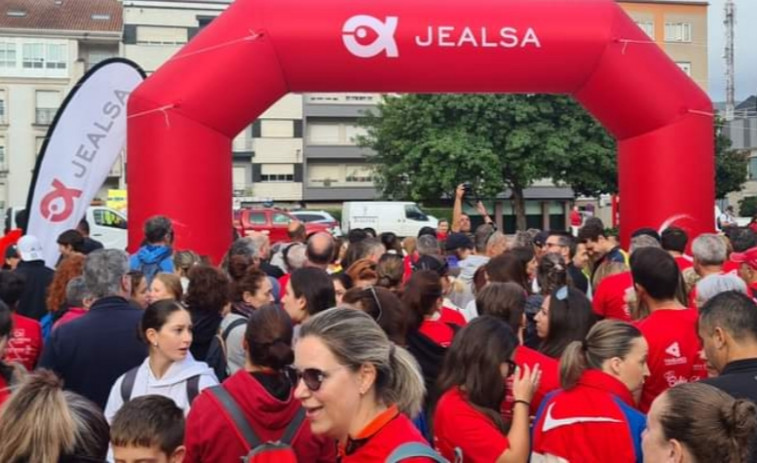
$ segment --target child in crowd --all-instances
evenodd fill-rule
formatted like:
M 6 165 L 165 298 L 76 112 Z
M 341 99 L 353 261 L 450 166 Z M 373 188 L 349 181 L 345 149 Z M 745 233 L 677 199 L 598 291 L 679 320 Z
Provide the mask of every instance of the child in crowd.
M 148 395 L 135 398 L 124 405 L 117 413 L 114 418 L 111 429 L 111 443 L 113 455 L 116 463 L 135 463 L 142 462 L 165 463 L 180 463 L 184 460 L 185 449 L 183 445 L 185 421 L 183 411 L 170 399 L 155 395 Z

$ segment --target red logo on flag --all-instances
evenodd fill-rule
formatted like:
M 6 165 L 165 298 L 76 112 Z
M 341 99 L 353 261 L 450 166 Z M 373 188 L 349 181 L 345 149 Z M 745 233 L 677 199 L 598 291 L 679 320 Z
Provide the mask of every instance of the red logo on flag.
M 60 222 L 66 220 L 72 214 L 74 207 L 74 199 L 81 196 L 82 191 L 77 189 L 67 188 L 59 179 L 54 179 L 52 183 L 53 190 L 44 196 L 41 202 L 40 211 L 44 218 L 52 222 Z

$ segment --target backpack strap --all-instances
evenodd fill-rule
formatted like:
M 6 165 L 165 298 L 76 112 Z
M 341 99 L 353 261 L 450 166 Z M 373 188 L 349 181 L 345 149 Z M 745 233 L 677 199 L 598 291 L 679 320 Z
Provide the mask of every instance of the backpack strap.
M 225 411 L 228 416 L 233 422 L 237 430 L 246 442 L 248 448 L 253 449 L 257 447 L 261 444 L 259 437 L 255 433 L 249 424 L 238 404 L 223 386 L 219 385 L 208 388 L 208 390 L 217 400 Z
M 187 379 L 186 384 L 186 389 L 188 404 L 191 405 L 194 400 L 199 394 L 199 387 L 200 375 L 195 375 Z
M 237 327 L 248 322 L 248 320 L 244 318 L 238 318 L 231 322 L 223 331 L 221 335 L 222 337 L 222 341 L 225 343 L 229 336 L 231 332 Z
M 139 367 L 137 366 L 128 371 L 124 376 L 121 385 L 121 393 L 122 401 L 124 404 L 130 401 Z
M 301 427 L 305 419 L 305 412 L 304 408 L 300 407 L 297 412 L 294 418 L 286 428 L 282 436 L 279 440 L 279 442 L 291 446 L 293 441 Z
M 436 462 L 441 463 L 449 463 L 428 445 L 418 442 L 408 442 L 397 447 L 389 456 L 384 463 L 398 463 L 404 460 L 411 458 L 423 457 L 431 459 Z

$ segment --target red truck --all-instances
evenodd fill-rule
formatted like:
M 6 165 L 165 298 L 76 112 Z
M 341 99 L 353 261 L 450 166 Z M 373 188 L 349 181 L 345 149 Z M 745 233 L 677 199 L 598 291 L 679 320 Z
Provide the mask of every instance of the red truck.
M 271 244 L 289 241 L 287 231 L 289 223 L 297 219 L 288 212 L 274 208 L 262 208 L 260 209 L 243 209 L 235 212 L 234 217 L 234 226 L 241 237 L 245 236 L 245 232 L 250 231 L 255 231 L 265 233 L 268 235 Z M 331 233 L 332 231 L 327 224 L 312 223 L 304 223 L 307 236 L 319 232 L 326 232 Z

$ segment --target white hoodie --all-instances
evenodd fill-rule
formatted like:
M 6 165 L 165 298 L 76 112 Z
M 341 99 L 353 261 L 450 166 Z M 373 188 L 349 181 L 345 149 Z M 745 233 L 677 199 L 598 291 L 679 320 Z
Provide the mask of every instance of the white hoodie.
M 196 361 L 189 352 L 184 360 L 172 363 L 162 378 L 156 379 L 149 366 L 149 356 L 139 367 L 132 390 L 131 399 L 146 395 L 160 395 L 171 399 L 184 411 L 185 417 L 191 409 L 187 395 L 187 379 L 196 375 L 200 375 L 198 387 L 199 391 L 218 384 L 218 381 L 213 371 L 206 363 Z M 105 417 L 110 425 L 116 413 L 123 405 L 121 390 L 121 385 L 124 379 L 125 374 L 120 376 L 112 386 L 105 410 Z

